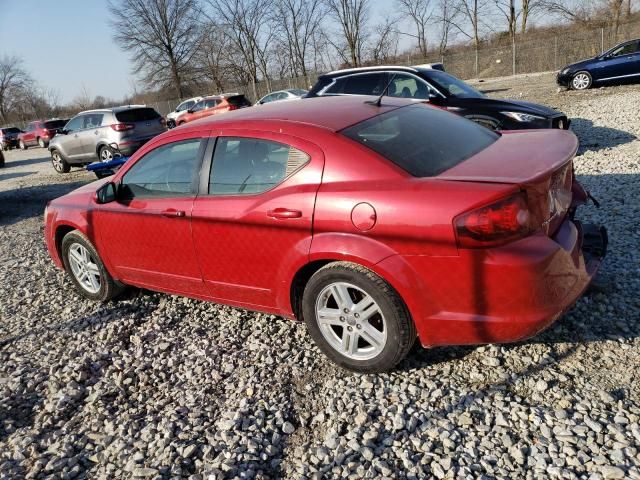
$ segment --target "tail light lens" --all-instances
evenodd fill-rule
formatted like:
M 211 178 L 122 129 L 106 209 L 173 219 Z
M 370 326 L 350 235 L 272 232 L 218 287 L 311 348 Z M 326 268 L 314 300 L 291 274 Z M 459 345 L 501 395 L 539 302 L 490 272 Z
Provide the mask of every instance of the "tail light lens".
M 523 191 L 486 206 L 480 207 L 455 217 L 454 222 L 457 238 L 458 246 L 462 248 L 482 248 L 501 245 L 528 235 L 535 230 L 531 220 L 531 215 L 527 203 L 526 195 Z
M 237 110 L 239 107 L 237 105 L 233 105 L 231 104 L 227 107 L 228 111 Z
M 117 124 L 112 124 L 110 125 L 113 130 L 118 131 L 123 131 L 132 130 L 136 127 L 135 126 L 134 124 L 122 123 L 115 123 Z

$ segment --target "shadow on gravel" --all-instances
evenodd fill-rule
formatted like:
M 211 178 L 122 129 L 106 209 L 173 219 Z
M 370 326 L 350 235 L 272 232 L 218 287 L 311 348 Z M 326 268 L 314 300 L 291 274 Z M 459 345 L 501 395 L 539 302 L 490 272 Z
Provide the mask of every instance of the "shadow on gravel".
M 0 182 L 6 180 L 22 177 L 38 173 L 34 171 L 30 171 L 28 172 L 24 172 L 4 173 L 0 173 Z
M 629 143 L 637 139 L 636 136 L 625 131 L 609 127 L 595 126 L 591 120 L 580 118 L 571 118 L 571 130 L 580 138 L 580 144 L 578 154 L 582 154 L 586 151 L 597 151 Z
M 9 225 L 28 218 L 42 215 L 45 207 L 48 201 L 52 200 L 86 184 L 86 181 L 79 181 L 75 182 L 55 184 L 51 185 L 42 185 L 20 188 L 4 191 L 0 191 L 0 226 Z
M 20 160 L 13 160 L 11 161 L 7 160 L 5 164 L 5 168 L 11 168 L 15 167 L 31 165 L 44 163 L 48 163 L 51 159 L 48 157 L 39 157 L 35 158 Z

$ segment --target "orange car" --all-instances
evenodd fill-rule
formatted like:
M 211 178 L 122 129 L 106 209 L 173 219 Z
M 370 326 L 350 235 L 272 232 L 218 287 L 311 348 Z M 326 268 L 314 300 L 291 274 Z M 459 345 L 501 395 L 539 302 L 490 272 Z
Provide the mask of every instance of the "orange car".
M 216 115 L 230 111 L 251 106 L 251 102 L 242 94 L 233 93 L 235 94 L 223 94 L 205 97 L 199 101 L 192 107 L 176 118 L 176 124 L 177 126 L 202 118 L 212 115 Z

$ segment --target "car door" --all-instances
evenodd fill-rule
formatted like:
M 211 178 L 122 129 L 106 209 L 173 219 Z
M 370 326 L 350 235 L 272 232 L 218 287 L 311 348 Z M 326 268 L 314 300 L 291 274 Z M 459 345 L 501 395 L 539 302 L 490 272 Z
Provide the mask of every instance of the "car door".
M 64 130 L 65 134 L 61 136 L 59 142 L 62 153 L 67 160 L 76 161 L 80 160 L 82 153 L 82 146 L 80 133 L 84 127 L 84 115 L 78 115 L 72 119 L 65 125 Z
M 83 115 L 83 128 L 78 133 L 78 137 L 80 141 L 79 159 L 90 160 L 97 158 L 97 145 L 101 135 L 101 131 L 104 114 L 100 113 L 92 113 L 90 114 Z
M 22 140 L 24 144 L 28 146 L 31 145 L 35 144 L 35 134 L 36 122 L 32 122 L 27 125 L 27 126 L 23 135 L 22 136 Z
M 192 208 L 198 183 L 198 175 L 206 142 L 205 133 L 191 133 L 187 136 L 183 134 L 170 137 L 162 144 L 145 153 L 117 179 L 118 200 L 99 206 L 93 213 L 93 221 L 105 254 L 117 277 L 127 283 L 190 295 L 202 294 L 202 279 L 196 257 L 191 234 L 191 222 Z
M 595 67 L 592 71 L 593 78 L 597 80 L 606 80 L 632 76 L 640 73 L 640 59 L 638 50 L 639 42 L 635 41 L 622 45 L 615 49 L 603 59 L 597 63 Z
M 251 308 L 253 306 L 277 309 L 276 293 L 279 288 L 285 288 L 285 273 L 297 262 L 308 257 L 312 231 L 312 221 L 316 194 L 321 181 L 324 158 L 321 150 L 309 142 L 284 134 L 226 130 L 217 139 L 211 168 L 202 176 L 199 196 L 194 203 L 192 227 L 195 245 L 208 295 L 222 301 Z
M 207 99 L 204 103 L 204 108 L 197 114 L 197 118 L 203 118 L 207 116 L 213 115 L 217 113 L 216 108 L 220 102 L 218 99 Z

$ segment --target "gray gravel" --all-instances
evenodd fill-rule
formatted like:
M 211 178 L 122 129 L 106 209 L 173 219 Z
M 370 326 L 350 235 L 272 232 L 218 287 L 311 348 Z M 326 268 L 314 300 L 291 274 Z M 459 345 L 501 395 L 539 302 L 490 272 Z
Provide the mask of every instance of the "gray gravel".
M 551 329 L 530 341 L 515 345 L 414 350 L 396 372 L 382 375 L 352 375 L 336 368 L 314 347 L 303 325 L 274 317 L 157 293 L 133 291 L 119 301 L 100 305 L 81 299 L 50 261 L 43 244 L 41 214 L 45 201 L 92 178 L 81 171 L 65 177 L 53 175 L 46 160 L 25 164 L 28 158 L 45 158 L 42 149 L 7 153 L 7 168 L 0 172 L 0 478 L 305 478 L 531 478 L 640 479 L 640 391 L 637 373 L 640 367 L 640 272 L 639 183 L 640 87 L 557 93 L 545 76 L 491 82 L 501 96 L 535 99 L 562 107 L 572 117 L 582 145 L 576 164 L 578 176 L 603 206 L 581 211 L 583 219 L 607 223 L 611 236 L 610 252 L 596 287 Z M 19 177 L 6 175 L 22 171 L 32 172 Z

